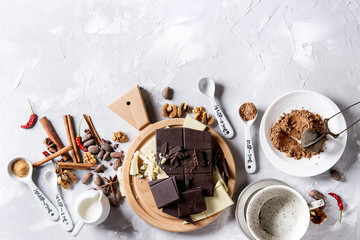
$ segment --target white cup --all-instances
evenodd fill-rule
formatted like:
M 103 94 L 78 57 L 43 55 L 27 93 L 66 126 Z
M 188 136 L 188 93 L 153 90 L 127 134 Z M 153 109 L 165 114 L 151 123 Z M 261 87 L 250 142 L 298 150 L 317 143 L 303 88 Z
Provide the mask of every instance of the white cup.
M 75 202 L 75 209 L 80 219 L 72 232 L 73 237 L 77 235 L 85 224 L 93 225 L 97 225 L 103 222 L 108 217 L 110 210 L 110 205 L 109 201 L 102 191 L 87 190 L 89 191 L 84 192 L 78 196 Z
M 280 240 L 284 239 L 289 240 L 298 240 L 302 238 L 306 232 L 308 228 L 310 220 L 310 210 L 324 205 L 324 201 L 322 200 L 315 201 L 308 205 L 304 198 L 295 190 L 286 186 L 277 185 L 264 188 L 254 195 L 249 202 L 246 213 L 247 224 L 251 233 L 256 240 Z

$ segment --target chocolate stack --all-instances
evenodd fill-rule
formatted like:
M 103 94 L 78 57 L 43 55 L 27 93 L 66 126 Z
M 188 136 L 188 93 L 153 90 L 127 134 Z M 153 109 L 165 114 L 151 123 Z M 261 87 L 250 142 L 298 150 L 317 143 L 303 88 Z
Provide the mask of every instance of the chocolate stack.
M 156 130 L 156 141 L 157 163 L 165 172 L 170 177 L 166 179 L 161 179 L 149 182 L 149 185 L 154 197 L 157 207 L 166 213 L 193 223 L 190 217 L 191 214 L 195 214 L 206 210 L 206 206 L 204 196 L 213 196 L 213 170 L 211 134 L 212 133 L 185 128 L 169 128 Z

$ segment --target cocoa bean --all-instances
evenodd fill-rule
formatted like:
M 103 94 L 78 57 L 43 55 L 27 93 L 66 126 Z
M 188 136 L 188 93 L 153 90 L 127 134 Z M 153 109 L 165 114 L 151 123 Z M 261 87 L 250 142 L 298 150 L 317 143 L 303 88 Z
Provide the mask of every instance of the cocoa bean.
M 87 184 L 92 176 L 92 173 L 90 172 L 86 172 L 88 173 L 84 174 L 81 180 L 81 181 L 83 184 Z
M 99 153 L 100 150 L 98 146 L 96 145 L 92 145 L 88 147 L 88 150 L 91 154 L 95 154 Z
M 91 139 L 93 139 L 93 136 L 91 134 L 87 134 L 83 137 L 81 138 L 83 139 L 81 139 L 83 143 Z
M 105 151 L 109 152 L 113 152 L 114 151 L 110 144 L 106 142 L 101 142 L 101 149 L 102 147 Z
M 103 157 L 102 160 L 108 161 L 110 158 L 110 152 L 106 152 Z
M 119 158 L 115 158 L 113 164 L 113 169 L 116 170 L 121 166 L 121 162 Z
M 103 184 L 103 180 L 102 179 L 99 175 L 95 173 L 93 176 L 93 181 L 95 185 L 100 186 Z
M 172 97 L 172 90 L 171 88 L 167 86 L 167 87 L 164 88 L 162 92 L 162 95 L 164 99 L 170 100 Z
M 106 167 L 102 164 L 98 165 L 94 170 L 94 172 L 97 172 L 95 173 L 99 172 L 103 172 L 105 168 Z
M 88 140 L 82 144 L 86 147 L 88 147 L 92 145 L 96 145 L 96 143 L 94 139 L 89 139 L 91 140 Z
M 113 152 L 109 155 L 113 158 L 122 158 L 123 154 L 123 152 Z
M 330 174 L 334 180 L 339 181 L 343 180 L 342 179 L 342 178 L 339 172 L 333 169 L 333 170 L 330 171 Z
M 101 161 L 105 153 L 105 150 L 101 148 L 99 154 L 97 155 L 100 160 L 101 158 Z
M 314 189 L 312 190 L 307 194 L 310 196 L 310 197 L 316 200 L 319 200 L 324 198 L 324 195 L 320 192 Z

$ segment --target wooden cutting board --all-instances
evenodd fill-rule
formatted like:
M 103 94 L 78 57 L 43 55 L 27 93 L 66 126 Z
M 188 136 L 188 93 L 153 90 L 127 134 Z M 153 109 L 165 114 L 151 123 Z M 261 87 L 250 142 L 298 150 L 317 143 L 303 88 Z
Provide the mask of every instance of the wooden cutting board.
M 163 230 L 175 232 L 184 232 L 196 230 L 207 225 L 216 219 L 223 211 L 202 220 L 196 222 L 196 225 L 188 224 L 183 224 L 183 220 L 176 218 L 164 213 L 157 208 L 148 184 L 149 180 L 144 178 L 140 179 L 129 174 L 130 170 L 131 161 L 133 154 L 155 136 L 155 130 L 167 127 L 182 127 L 184 122 L 184 118 L 168 119 L 151 124 L 149 120 L 143 99 L 140 92 L 139 86 L 136 86 L 113 103 L 108 107 L 113 111 L 140 131 L 139 135 L 135 139 L 126 153 L 123 165 L 123 175 L 125 195 L 128 202 L 137 215 L 150 225 Z M 211 132 L 214 145 L 221 148 L 228 163 L 230 174 L 230 178 L 228 182 L 229 194 L 231 197 L 234 191 L 236 179 L 236 172 L 235 163 L 231 151 L 221 136 L 212 129 L 208 127 L 206 131 Z

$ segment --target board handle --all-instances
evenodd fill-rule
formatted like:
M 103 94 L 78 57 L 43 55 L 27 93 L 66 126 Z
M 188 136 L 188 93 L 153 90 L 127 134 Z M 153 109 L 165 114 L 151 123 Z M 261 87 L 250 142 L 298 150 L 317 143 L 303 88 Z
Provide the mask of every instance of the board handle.
M 148 116 L 144 101 L 141 94 L 140 89 L 138 84 L 135 87 L 131 89 L 126 93 L 109 105 L 108 108 L 114 112 L 130 124 L 140 131 L 141 130 L 150 124 L 149 116 Z

